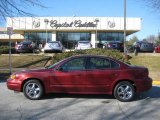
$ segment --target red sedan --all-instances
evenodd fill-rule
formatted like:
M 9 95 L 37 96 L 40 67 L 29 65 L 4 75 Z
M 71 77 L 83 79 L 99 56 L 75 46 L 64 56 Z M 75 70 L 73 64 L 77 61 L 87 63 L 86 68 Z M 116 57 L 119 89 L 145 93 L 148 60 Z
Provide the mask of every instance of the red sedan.
M 112 94 L 119 100 L 124 102 L 131 101 L 134 97 L 135 93 L 137 93 L 149 90 L 152 86 L 152 79 L 148 77 L 148 69 L 144 67 L 134 66 L 128 65 L 112 58 L 108 57 L 93 55 L 79 55 L 77 56 L 73 56 L 65 59 L 44 69 L 31 70 L 27 70 L 13 73 L 7 81 L 7 87 L 12 90 L 17 91 L 23 92 L 26 97 L 33 100 L 40 99 L 44 94 L 49 93 L 63 93 L 84 94 Z
M 160 53 L 160 45 L 159 45 L 155 47 L 154 50 L 155 53 Z

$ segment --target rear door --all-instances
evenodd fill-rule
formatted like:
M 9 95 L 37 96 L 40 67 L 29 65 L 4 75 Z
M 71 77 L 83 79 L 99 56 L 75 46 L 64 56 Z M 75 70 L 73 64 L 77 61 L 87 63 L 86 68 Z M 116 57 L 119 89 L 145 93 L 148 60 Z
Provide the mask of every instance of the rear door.
M 92 57 L 88 60 L 87 66 L 88 64 L 87 68 L 86 75 L 88 83 L 88 89 L 94 93 L 106 93 L 111 92 L 112 86 L 111 86 L 114 81 L 118 76 L 119 66 L 120 68 L 119 64 L 111 60 L 106 58 Z

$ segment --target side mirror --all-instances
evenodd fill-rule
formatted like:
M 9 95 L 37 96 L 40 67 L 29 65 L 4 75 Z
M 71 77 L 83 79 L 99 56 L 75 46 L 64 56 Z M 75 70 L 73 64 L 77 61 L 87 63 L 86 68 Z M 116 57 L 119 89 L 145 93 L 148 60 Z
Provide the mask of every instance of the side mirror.
M 59 71 L 63 71 L 63 68 L 61 67 L 57 70 Z
M 46 69 L 50 66 L 48 65 L 44 67 L 46 68 Z
M 61 67 L 56 70 L 63 72 L 67 72 L 67 70 L 66 70 Z

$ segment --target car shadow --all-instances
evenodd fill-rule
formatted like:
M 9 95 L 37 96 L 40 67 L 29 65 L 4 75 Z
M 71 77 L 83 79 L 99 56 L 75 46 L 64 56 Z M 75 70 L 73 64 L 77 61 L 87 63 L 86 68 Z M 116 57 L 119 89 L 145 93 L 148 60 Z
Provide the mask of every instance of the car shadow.
M 61 98 L 76 98 L 91 99 L 115 99 L 114 96 L 110 95 L 98 94 L 72 94 L 58 93 L 51 93 L 46 95 L 42 98 L 44 99 L 48 99 Z
M 141 93 L 137 94 L 135 100 L 136 101 L 144 99 L 155 98 L 160 98 L 160 86 L 152 86 L 152 88 L 148 91 Z
M 113 95 L 95 94 L 70 94 L 58 93 L 54 94 L 56 93 L 51 93 L 46 95 L 41 99 L 47 99 L 62 98 L 75 98 L 90 99 L 114 99 L 115 101 L 115 97 Z M 136 95 L 134 100 L 132 101 L 137 101 L 145 99 L 154 98 L 160 98 L 160 87 L 158 86 L 154 86 L 148 91 L 137 94 Z

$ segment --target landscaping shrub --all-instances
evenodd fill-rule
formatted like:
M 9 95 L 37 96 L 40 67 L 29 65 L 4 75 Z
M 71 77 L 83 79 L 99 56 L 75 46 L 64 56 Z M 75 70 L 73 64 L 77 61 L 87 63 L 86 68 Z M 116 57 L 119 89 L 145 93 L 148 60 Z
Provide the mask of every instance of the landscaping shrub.
M 108 50 L 100 48 L 96 48 L 94 49 L 80 50 L 73 51 L 61 53 L 59 55 L 58 53 L 53 56 L 53 58 L 52 62 L 55 63 L 63 59 L 74 55 L 87 54 L 97 55 L 101 55 L 117 59 L 118 60 L 125 62 L 128 62 L 128 60 L 124 60 L 123 53 L 122 53 L 117 50 Z
M 9 52 L 9 46 L 0 46 L 0 54 L 8 54 Z M 11 49 L 12 54 L 13 53 L 15 53 L 15 48 L 13 46 Z

